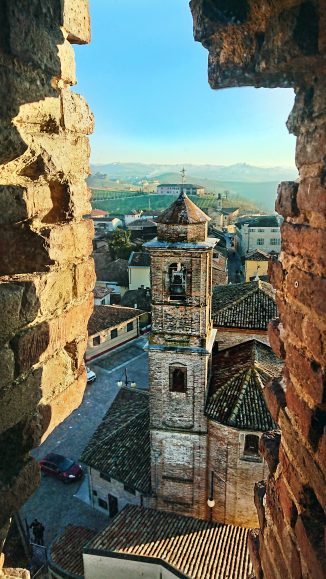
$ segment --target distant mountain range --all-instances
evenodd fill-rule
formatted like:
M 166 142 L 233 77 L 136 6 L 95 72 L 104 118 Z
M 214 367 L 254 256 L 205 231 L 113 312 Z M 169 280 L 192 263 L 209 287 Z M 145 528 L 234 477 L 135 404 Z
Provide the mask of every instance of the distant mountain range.
M 296 169 L 291 167 L 258 167 L 242 163 L 238 163 L 228 166 L 206 164 L 208 165 L 185 164 L 184 167 L 186 171 L 186 181 L 200 180 L 205 179 L 212 180 L 248 182 L 252 183 L 257 182 L 278 182 L 284 180 L 295 180 L 298 175 Z M 92 174 L 99 173 L 106 174 L 108 178 L 131 181 L 137 182 L 142 179 L 155 179 L 159 180 L 163 177 L 174 175 L 180 180 L 180 171 L 184 165 L 168 164 L 117 163 L 99 164 L 91 164 L 91 170 Z

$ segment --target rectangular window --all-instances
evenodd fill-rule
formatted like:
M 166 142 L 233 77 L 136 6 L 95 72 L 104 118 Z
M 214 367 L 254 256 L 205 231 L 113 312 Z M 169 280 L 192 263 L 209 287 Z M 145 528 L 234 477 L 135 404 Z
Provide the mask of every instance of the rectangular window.
M 99 498 L 98 501 L 98 505 L 102 508 L 106 510 L 108 510 L 108 503 L 102 499 Z
M 105 305 L 105 298 L 101 300 L 101 305 Z
M 117 329 L 113 329 L 112 331 L 111 329 L 111 335 L 110 333 L 111 339 L 112 339 L 116 338 L 118 335 L 118 331 Z
M 185 393 L 187 388 L 187 368 L 184 366 L 170 366 L 169 371 L 169 391 L 174 392 Z
M 259 454 L 259 436 L 257 435 L 249 434 L 245 436 L 245 441 L 243 453 L 242 460 L 257 462 L 261 462 L 262 460 Z
M 93 490 L 93 495 L 96 496 L 97 496 L 97 491 L 95 490 Z
M 95 336 L 93 339 L 93 346 L 95 346 L 100 345 L 101 341 L 100 336 Z
M 100 478 L 101 478 L 109 482 L 111 482 L 111 478 L 108 474 L 107 476 L 106 474 L 101 472 L 100 474 Z
M 134 326 L 133 327 L 133 322 L 129 322 L 127 325 L 127 332 L 132 331 Z
M 280 245 L 280 239 L 278 238 L 271 238 L 270 240 L 270 244 L 273 245 Z
M 263 233 L 264 233 L 264 229 L 262 228 L 258 228 L 258 232 Z
M 279 231 L 279 228 L 271 228 L 271 232 L 275 232 L 274 233 Z
M 264 238 L 258 238 L 257 241 L 257 245 L 263 246 L 264 244 Z

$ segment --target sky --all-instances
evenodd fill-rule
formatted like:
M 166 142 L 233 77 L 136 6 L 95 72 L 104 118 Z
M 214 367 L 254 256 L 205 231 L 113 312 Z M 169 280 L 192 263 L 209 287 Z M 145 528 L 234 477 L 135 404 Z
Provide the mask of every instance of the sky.
M 234 88 L 215 91 L 209 87 L 207 77 L 207 51 L 193 39 L 191 15 L 187 0 L 90 0 L 92 35 L 92 44 L 84 46 L 75 45 L 78 83 L 74 90 L 85 96 L 95 116 L 95 130 L 91 139 L 91 163 L 122 162 L 166 163 L 189 163 L 227 165 L 240 162 L 267 167 L 274 166 L 293 167 L 295 138 L 286 129 L 285 122 L 293 105 L 294 95 L 292 89 L 274 89 Z

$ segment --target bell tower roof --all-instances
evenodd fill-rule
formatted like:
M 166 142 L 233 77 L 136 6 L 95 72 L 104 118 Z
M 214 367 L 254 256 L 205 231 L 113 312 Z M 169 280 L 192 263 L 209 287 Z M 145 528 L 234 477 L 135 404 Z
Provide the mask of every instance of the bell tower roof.
M 199 207 L 188 198 L 185 192 L 181 192 L 181 193 L 175 202 L 170 205 L 155 221 L 162 224 L 180 225 L 184 225 L 209 222 L 210 219 Z

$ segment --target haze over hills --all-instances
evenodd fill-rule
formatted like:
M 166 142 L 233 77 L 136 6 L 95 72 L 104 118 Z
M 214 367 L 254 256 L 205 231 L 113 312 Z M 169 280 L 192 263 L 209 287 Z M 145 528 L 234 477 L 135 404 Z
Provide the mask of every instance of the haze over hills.
M 204 186 L 207 193 L 218 193 L 227 190 L 230 194 L 229 201 L 231 205 L 236 205 L 239 198 L 244 198 L 254 203 L 256 207 L 264 211 L 273 212 L 275 203 L 277 188 L 280 181 L 297 179 L 297 170 L 293 168 L 273 167 L 261 168 L 242 163 L 238 163 L 230 166 L 208 165 L 185 165 L 186 173 L 186 181 Z M 89 185 L 94 188 L 122 189 L 128 184 L 132 184 L 134 189 L 142 188 L 142 182 L 145 180 L 163 183 L 176 183 L 181 182 L 180 171 L 183 165 L 153 164 L 127 163 L 91 164 L 92 175 L 88 179 Z
M 205 165 L 185 164 L 184 167 L 186 171 L 188 182 L 195 177 L 198 179 L 205 179 L 248 182 L 261 182 L 289 180 L 293 180 L 297 178 L 297 172 L 295 168 L 291 167 L 258 167 L 242 163 L 239 163 L 228 166 L 218 165 Z M 128 180 L 149 179 L 159 179 L 161 175 L 172 174 L 178 174 L 180 180 L 180 171 L 184 165 L 180 164 L 153 164 L 131 163 L 122 163 L 117 162 L 105 164 L 91 164 L 91 171 L 93 175 L 98 172 L 105 174 L 112 179 Z

